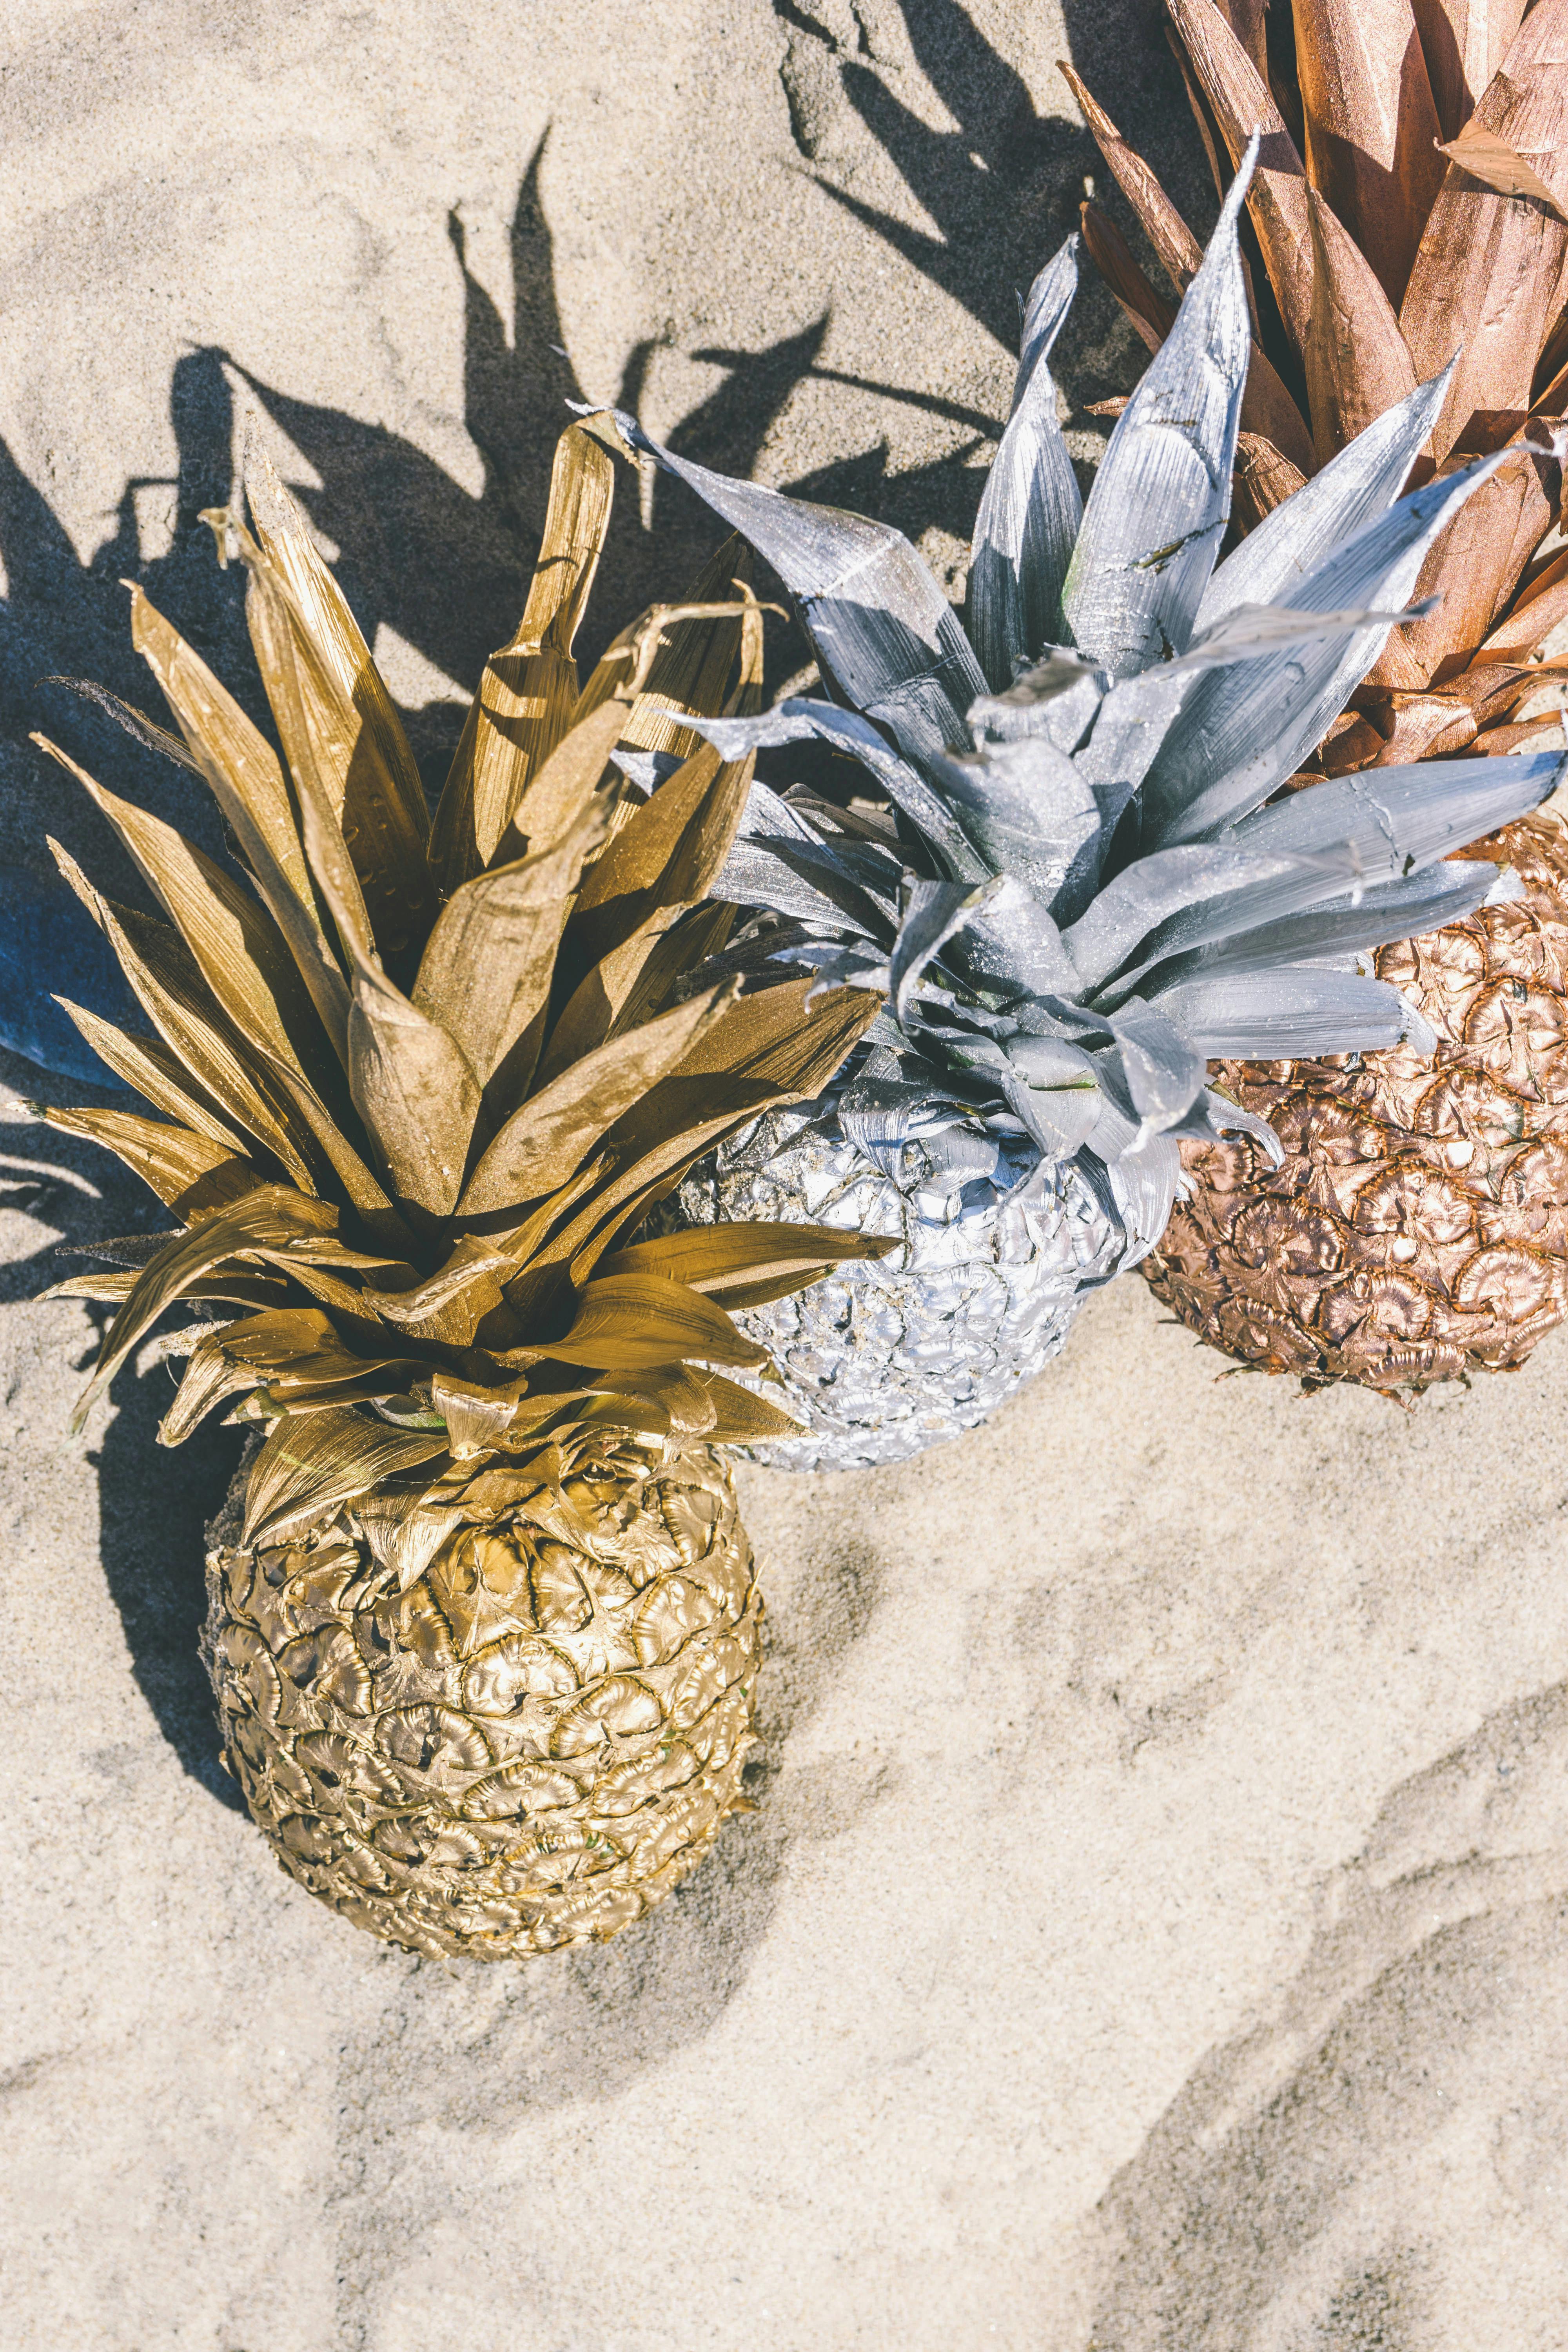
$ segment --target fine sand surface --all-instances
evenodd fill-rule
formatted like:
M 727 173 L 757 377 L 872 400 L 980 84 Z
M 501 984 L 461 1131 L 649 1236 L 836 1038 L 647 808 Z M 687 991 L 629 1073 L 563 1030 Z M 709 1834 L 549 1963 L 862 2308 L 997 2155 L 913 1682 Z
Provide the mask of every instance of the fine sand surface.
M 770 1601 L 760 1802 L 658 1916 L 600 1951 L 520 1967 L 442 1969 L 374 1945 L 283 1878 L 222 1775 L 196 1645 L 202 1531 L 234 1464 L 235 1432 L 153 1449 L 171 1371 L 144 1359 L 75 1439 L 68 1413 L 94 1337 L 88 1308 L 33 1300 L 63 1270 L 53 1245 L 152 1225 L 153 1204 L 105 1160 L 26 1120 L 38 1074 L 0 1062 L 5 1794 L 1 2342 L 8 2352 L 1556 2352 L 1568 2342 L 1568 1347 L 1407 1415 L 1357 1391 L 1308 1402 L 1197 1350 L 1132 1276 L 1088 1307 L 1065 1357 L 986 1429 L 897 1470 L 810 1481 L 744 1468 L 742 1493 Z M 227 498 L 247 414 L 311 509 L 437 779 L 483 654 L 515 624 L 565 397 L 624 394 L 694 457 L 890 515 L 953 577 L 1007 392 L 1015 293 L 1068 229 L 1094 156 L 1053 71 L 1068 49 L 1205 227 L 1214 204 L 1152 7 L 1119 0 L 645 0 L 630 10 L 526 1 L 9 0 L 0 202 L 2 861 L 44 866 L 47 827 L 128 893 L 110 844 L 24 740 L 38 725 L 144 804 L 200 825 L 194 793 L 41 679 L 87 670 L 146 702 L 117 580 L 132 575 L 247 694 L 238 593 L 197 516 Z M 683 499 L 626 481 L 590 636 L 683 583 L 719 536 Z M 1079 455 L 1102 446 L 1086 404 L 1128 386 L 1136 359 L 1107 299 L 1089 283 L 1060 350 Z M 805 658 L 780 626 L 775 682 Z

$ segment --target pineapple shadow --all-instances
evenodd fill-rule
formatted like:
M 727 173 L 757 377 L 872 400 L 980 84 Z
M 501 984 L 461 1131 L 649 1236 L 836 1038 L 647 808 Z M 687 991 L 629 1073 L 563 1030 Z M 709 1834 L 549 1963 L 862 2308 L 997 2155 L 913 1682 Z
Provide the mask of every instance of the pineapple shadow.
M 614 2096 L 632 2078 L 708 2033 L 742 1985 L 775 1911 L 780 1875 L 793 1847 L 837 1836 L 881 1794 L 881 1781 L 847 1775 L 844 1760 L 791 1774 L 788 1745 L 829 1696 L 847 1649 L 867 1631 L 882 1590 L 882 1566 L 850 1512 L 836 1544 L 775 1582 L 764 1623 L 764 1664 L 758 1688 L 758 1747 L 745 1774 L 745 1792 L 757 1810 L 727 1821 L 713 1850 L 653 1915 L 604 1944 L 521 1965 L 446 1965 L 385 1952 L 370 1956 L 377 1976 L 373 2025 L 343 2044 L 340 2060 L 340 2109 L 353 2119 L 343 2154 L 356 2182 L 353 2201 L 384 2221 L 384 2199 L 405 2194 L 396 2149 L 390 2149 L 374 2189 L 361 2165 L 375 2165 L 375 2115 L 386 2110 L 449 2130 L 501 2129 L 527 2112 Z M 770 1583 L 765 1550 L 758 1561 L 765 1595 Z
M 447 1966 L 371 1947 L 363 1937 L 363 1996 L 353 2012 L 363 2021 L 340 2045 L 336 2085 L 338 2189 L 334 2194 L 340 2341 L 376 2342 L 410 2247 L 447 2218 L 444 2164 L 422 2161 L 422 2149 L 459 2142 L 486 2168 L 483 2142 L 532 2113 L 611 2101 L 641 2074 L 700 2046 L 742 1985 L 776 1911 L 780 1876 L 793 1846 L 834 1837 L 881 1793 L 875 1779 L 847 1790 L 843 1759 L 792 1776 L 784 1771 L 790 1740 L 828 1696 L 844 1651 L 866 1631 L 877 1606 L 883 1574 L 874 1549 L 850 1517 L 831 1557 L 806 1561 L 769 1605 L 759 1698 L 760 1748 L 745 1781 L 758 1811 L 726 1822 L 714 1849 L 655 1913 L 605 1945 L 519 1964 Z M 758 1562 L 766 1592 L 769 1561 Z
M 779 72 L 800 162 L 828 202 L 877 236 L 1010 352 L 1016 348 L 1021 293 L 1077 224 L 1085 176 L 1147 268 L 1154 258 L 1141 226 L 1106 170 L 1091 135 L 1076 121 L 1037 111 L 1028 85 L 1014 62 L 988 40 L 961 0 L 772 0 L 787 44 Z M 1219 203 L 1195 136 L 1179 69 L 1166 45 L 1159 0 L 1107 7 L 1098 0 L 1060 0 L 1066 54 L 1093 90 L 1111 105 L 1121 131 L 1148 160 L 1201 241 L 1213 226 Z M 1087 404 L 1126 391 L 1148 358 L 1095 269 L 1085 261 L 1077 299 L 1052 354 L 1052 371 L 1068 403 L 1068 425 L 1096 425 Z M 868 137 L 894 167 L 935 233 L 859 194 Z M 919 74 L 949 118 L 949 128 L 933 127 L 921 109 L 912 74 Z M 1054 52 L 1047 46 L 1037 61 L 1055 79 Z
M 134 1680 L 183 1769 L 228 1808 L 244 1812 L 243 1799 L 222 1764 L 215 1704 L 197 1643 L 205 1615 L 205 1527 L 221 1503 L 238 1459 L 242 1432 L 206 1426 L 179 1453 L 162 1452 L 155 1444 L 156 1425 L 175 1392 L 175 1371 L 162 1363 L 139 1375 L 129 1368 L 112 1383 L 110 1413 L 89 1458 L 96 1471 L 99 1498 L 98 1548 L 106 1589 L 121 1620 Z M 26 1213 L 58 1234 L 29 1256 L 0 1266 L 0 1306 L 28 1299 L 84 1264 L 58 1252 L 115 1235 L 156 1230 L 167 1222 L 158 1205 L 108 1156 L 80 1139 L 41 1127 L 7 1126 L 0 1203 Z M 0 1051 L 0 1083 L 7 1091 L 63 1101 L 89 1098 L 95 1090 L 65 1082 L 44 1082 L 30 1065 Z M 83 1382 L 98 1343 L 95 1337 L 80 1353 Z M 89 1307 L 99 1337 L 109 1318 L 107 1309 Z
M 1509 2342 L 1554 2342 L 1567 2238 L 1568 2161 L 1562 2145 L 1559 2089 L 1568 2053 L 1568 1980 L 1561 1965 L 1568 1908 L 1568 1684 L 1559 1684 L 1491 1716 L 1470 1738 L 1392 1791 L 1354 1862 L 1332 1873 L 1323 1891 L 1321 1928 L 1273 2017 L 1211 2051 L 1108 2190 L 1096 2215 L 1099 2283 L 1085 2345 L 1131 2352 L 1221 2352 L 1289 2340 L 1340 2352 L 1465 2341 L 1466 2272 L 1485 2279 L 1489 2311 L 1507 2311 Z

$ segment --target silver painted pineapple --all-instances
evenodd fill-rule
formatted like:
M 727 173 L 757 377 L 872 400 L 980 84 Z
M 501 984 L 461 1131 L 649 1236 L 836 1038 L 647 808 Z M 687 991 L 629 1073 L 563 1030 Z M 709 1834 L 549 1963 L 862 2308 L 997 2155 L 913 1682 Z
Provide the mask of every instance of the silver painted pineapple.
M 889 526 L 724 478 L 655 447 L 628 416 L 619 425 L 752 542 L 799 604 L 829 699 L 792 699 L 759 718 L 692 722 L 726 755 L 815 736 L 863 761 L 879 798 L 844 809 L 758 782 L 716 893 L 763 911 L 731 949 L 731 968 L 815 967 L 826 984 L 879 985 L 888 1000 L 858 1057 L 816 1103 L 755 1121 L 689 1174 L 665 1215 L 684 1223 L 782 1216 L 900 1236 L 898 1253 L 841 1268 L 805 1297 L 753 1306 L 743 1319 L 784 1371 L 786 1399 L 808 1430 L 760 1454 L 784 1466 L 843 1468 L 900 1458 L 971 1425 L 1058 1349 L 1086 1291 L 1138 1262 L 1159 1241 L 1180 1183 L 1179 1141 L 1268 1128 L 1206 1087 L 1206 1062 L 1372 1051 L 1425 1034 L 1420 1015 L 1366 970 L 1376 947 L 1450 922 L 1509 883 L 1493 866 L 1440 861 L 1538 804 L 1558 781 L 1558 755 L 1436 762 L 1310 783 L 1276 800 L 1402 619 L 1427 549 L 1497 461 L 1489 458 L 1398 497 L 1444 400 L 1446 375 L 1391 408 L 1220 563 L 1250 334 L 1236 220 L 1255 156 L 1249 153 L 1170 334 L 1119 421 L 1085 505 L 1060 432 L 1047 357 L 1077 282 L 1072 239 L 1032 288 L 1011 415 L 980 506 L 969 578 L 968 633 L 911 546 Z

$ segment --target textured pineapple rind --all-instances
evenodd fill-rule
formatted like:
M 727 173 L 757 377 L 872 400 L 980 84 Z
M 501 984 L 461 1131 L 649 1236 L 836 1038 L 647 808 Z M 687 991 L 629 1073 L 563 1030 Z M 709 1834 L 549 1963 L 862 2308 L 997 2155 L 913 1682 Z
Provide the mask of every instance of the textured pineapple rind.
M 735 1801 L 751 1747 L 763 1605 L 726 1464 L 705 1447 L 663 1459 L 655 1446 L 609 1444 L 561 1488 L 458 1530 L 405 1593 L 375 1558 L 352 1509 L 341 1509 L 283 1544 L 240 1547 L 236 1497 L 211 1532 L 205 1655 L 216 1696 L 227 1760 L 284 1871 L 355 1925 L 417 1954 L 498 1960 L 604 1940 L 656 1906 L 707 1853 Z
M 1485 905 L 1461 922 L 1379 952 L 1377 970 L 1423 1012 L 1439 1036 L 1435 1055 L 1405 1047 L 1363 1058 L 1221 1066 L 1220 1090 L 1270 1119 L 1287 1155 L 1277 1171 L 1245 1139 L 1183 1148 L 1189 1192 L 1144 1270 L 1156 1293 L 1200 1338 L 1247 1366 L 1297 1375 L 1309 1390 L 1349 1381 L 1391 1394 L 1416 1394 L 1440 1381 L 1519 1366 L 1568 1310 L 1568 840 L 1555 818 L 1537 814 L 1475 850 L 1512 863 L 1524 896 Z
M 847 1261 L 805 1290 L 736 1315 L 743 1330 L 768 1350 L 783 1383 L 758 1376 L 751 1384 L 807 1425 L 802 1435 L 749 1448 L 753 1459 L 782 1469 L 842 1470 L 897 1462 L 975 1426 L 1060 1350 L 1087 1288 L 1114 1274 L 1126 1246 L 1125 1229 L 1079 1160 L 1042 1169 L 1037 1150 L 1023 1137 L 995 1138 L 1001 1164 L 952 1192 L 921 1183 L 930 1158 L 918 1138 L 903 1148 L 896 1181 L 843 1133 L 835 1089 L 810 1104 L 764 1114 L 697 1164 L 659 1214 L 666 1226 L 752 1219 L 814 1222 L 900 1238 L 901 1247 L 884 1260 Z

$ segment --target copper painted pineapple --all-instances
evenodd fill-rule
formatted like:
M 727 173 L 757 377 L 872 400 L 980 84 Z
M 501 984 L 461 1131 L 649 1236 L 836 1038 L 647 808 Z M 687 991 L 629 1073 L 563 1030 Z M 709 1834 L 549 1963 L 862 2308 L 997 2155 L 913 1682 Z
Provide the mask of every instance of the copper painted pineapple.
M 1266 141 L 1251 203 L 1252 224 L 1288 369 L 1255 365 L 1236 512 L 1253 524 L 1422 376 L 1455 359 L 1446 406 L 1414 480 L 1500 447 L 1514 451 L 1434 547 L 1416 590 L 1442 600 L 1430 618 L 1393 639 L 1311 763 L 1329 775 L 1559 742 L 1568 615 L 1568 552 L 1543 546 L 1559 517 L 1560 477 L 1553 447 L 1568 381 L 1568 4 L 1519 1 L 1303 0 L 1268 15 L 1258 0 L 1166 0 L 1179 57 L 1210 155 L 1262 128 Z M 1568 958 L 1568 838 L 1542 813 L 1475 851 L 1510 861 L 1521 894 L 1375 960 L 1434 1027 L 1438 1045 L 1342 1060 L 1219 1066 L 1218 1089 L 1270 1120 L 1286 1150 L 1278 1170 L 1246 1140 L 1184 1148 L 1189 1191 L 1144 1269 L 1158 1293 L 1202 1337 L 1247 1364 L 1299 1373 L 1310 1387 L 1347 1378 L 1394 1393 L 1476 1369 L 1516 1365 L 1568 1310 L 1568 1075 L 1562 1063 Z M 1178 287 L 1195 266 L 1197 246 L 1142 162 L 1069 72 L 1101 150 Z M 1169 312 L 1107 220 L 1089 208 L 1089 244 L 1144 340 L 1158 345 Z
M 621 793 L 612 753 L 679 740 L 682 714 L 747 707 L 760 674 L 760 612 L 752 601 L 656 609 L 616 641 L 581 692 L 570 647 L 608 520 L 612 462 L 591 431 L 574 425 L 560 443 L 542 559 L 519 635 L 489 666 L 433 828 L 398 719 L 345 604 L 286 492 L 265 478 L 252 489 L 255 539 L 227 513 L 211 519 L 249 567 L 247 615 L 288 769 L 195 653 L 137 593 L 134 633 L 177 716 L 189 753 L 129 710 L 126 722 L 192 762 L 214 791 L 248 869 L 248 887 L 169 828 L 81 777 L 171 919 L 114 906 L 56 852 L 113 946 L 154 1034 L 138 1037 L 74 1012 L 94 1049 L 160 1116 L 88 1108 L 45 1115 L 118 1152 L 170 1207 L 181 1230 L 104 1249 L 121 1267 L 61 1286 L 116 1305 L 89 1399 L 172 1305 L 201 1317 L 177 1337 L 190 1363 L 159 1435 L 171 1445 L 224 1402 L 259 1440 L 214 1532 L 206 1650 L 231 1765 L 286 1871 L 355 1923 L 417 1952 L 499 1958 L 605 1937 L 657 1904 L 707 1850 L 737 1800 L 751 1730 L 761 1604 L 721 1444 L 792 1430 L 787 1416 L 725 1375 L 766 1362 L 727 1310 L 783 1294 L 873 1243 L 757 1223 L 667 1241 L 631 1240 L 647 1207 L 717 1136 L 824 1085 L 877 1011 L 864 991 L 681 986 L 728 929 L 729 910 L 700 902 L 731 846 L 751 772 L 700 747 L 640 806 Z

